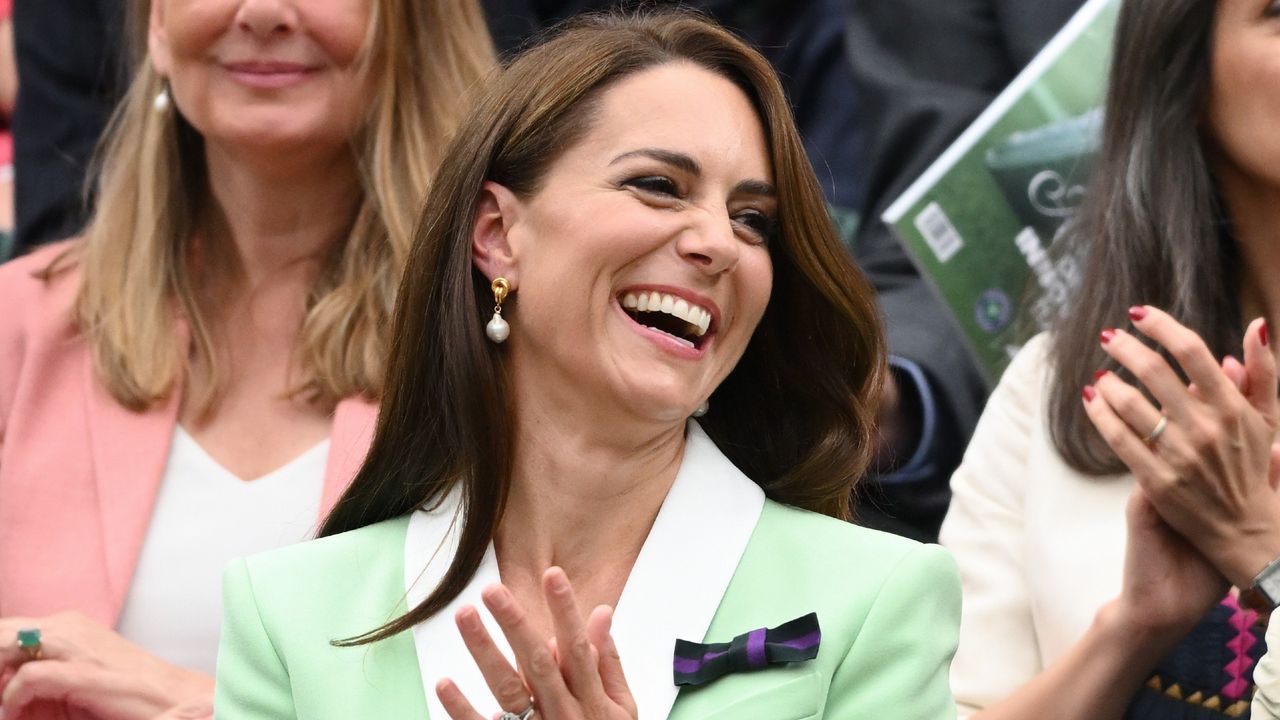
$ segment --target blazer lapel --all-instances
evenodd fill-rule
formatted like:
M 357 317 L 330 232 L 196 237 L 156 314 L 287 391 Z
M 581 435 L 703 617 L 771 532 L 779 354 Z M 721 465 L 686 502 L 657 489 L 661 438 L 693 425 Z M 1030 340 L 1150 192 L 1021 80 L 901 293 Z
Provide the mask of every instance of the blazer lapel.
M 500 581 L 496 557 L 491 543 L 479 569 L 462 593 L 445 608 L 426 621 L 414 627 L 412 632 L 430 717 L 439 720 L 449 717 L 434 691 L 437 682 L 444 677 L 451 678 L 482 715 L 487 717 L 501 711 L 454 623 L 455 613 L 465 605 L 475 605 L 495 642 L 508 658 L 514 658 L 510 647 L 496 622 L 483 605 L 480 594 L 485 587 Z M 461 524 L 459 493 L 455 491 L 435 510 L 415 512 L 410 519 L 405 539 L 405 567 L 406 601 L 409 608 L 416 607 L 439 585 L 457 551 Z
M 690 421 L 684 457 L 675 480 L 634 565 L 615 612 L 613 631 L 629 685 L 639 707 L 641 720 L 662 720 L 668 716 L 679 692 L 672 677 L 675 639 L 703 640 L 758 521 L 764 505 L 764 492 L 732 465 L 696 423 Z M 500 580 L 492 544 L 475 576 L 460 596 L 429 620 L 415 627 L 413 634 L 431 718 L 448 718 L 433 691 L 441 677 L 452 678 L 483 716 L 499 709 L 454 624 L 454 613 L 464 605 L 475 605 L 496 643 L 509 658 L 513 657 L 507 641 L 480 600 L 481 589 Z M 457 528 L 461 525 L 457 493 L 435 510 L 414 512 L 406 534 L 405 567 L 408 607 L 415 607 L 438 585 L 457 550 Z
M 177 387 L 162 404 L 145 412 L 133 412 L 120 405 L 94 376 L 90 357 L 86 352 L 83 376 L 85 387 L 87 426 L 103 536 L 110 622 L 114 624 L 123 605 L 146 533 L 171 443 L 180 404 L 181 392 Z
M 320 510 L 320 520 L 324 519 L 354 478 L 366 458 L 376 426 L 378 405 L 362 398 L 354 397 L 339 402 L 335 409 L 330 439 L 330 447 L 327 459 Z
M 637 558 L 616 609 L 613 630 L 626 677 L 639 708 L 641 720 L 667 719 L 679 691 L 672 678 L 675 639 L 703 640 L 758 521 L 764 505 L 764 492 L 729 461 L 695 422 L 690 421 L 684 458 L 674 483 Z

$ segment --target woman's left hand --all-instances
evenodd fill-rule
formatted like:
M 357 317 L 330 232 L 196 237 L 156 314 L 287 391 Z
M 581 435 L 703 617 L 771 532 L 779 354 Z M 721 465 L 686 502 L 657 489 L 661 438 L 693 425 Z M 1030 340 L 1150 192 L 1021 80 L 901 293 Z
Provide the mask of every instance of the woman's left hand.
M 40 628 L 41 648 L 39 659 L 29 660 L 13 641 L 0 641 L 0 678 L 6 678 L 0 686 L 0 706 L 7 720 L 20 720 L 26 707 L 37 703 L 52 702 L 80 710 L 103 720 L 150 720 L 181 702 L 195 698 L 212 696 L 213 680 L 203 674 L 173 666 L 133 645 L 110 629 L 79 613 L 64 613 L 37 619 L 12 617 L 0 619 L 0 638 L 15 638 L 19 629 Z
M 536 704 L 535 717 L 545 720 L 634 720 L 639 715 L 623 674 L 620 658 L 609 631 L 613 613 L 608 606 L 599 606 L 583 621 L 570 582 L 561 568 L 550 568 L 542 577 L 543 592 L 553 617 L 555 636 L 546 638 L 533 627 L 524 608 L 503 584 L 486 588 L 481 597 L 511 645 L 521 671 L 514 669 L 492 640 L 474 607 L 465 607 L 456 614 L 456 622 L 466 644 L 502 709 L 517 715 Z M 485 720 L 450 679 L 442 679 L 436 686 L 437 694 L 452 720 Z
M 1280 553 L 1280 496 L 1274 491 L 1277 452 L 1273 447 L 1280 418 L 1277 396 L 1276 362 L 1269 349 L 1265 320 L 1256 320 L 1245 330 L 1243 366 L 1229 357 L 1220 367 L 1201 337 L 1155 307 L 1138 307 L 1130 310 L 1134 327 L 1168 351 L 1191 381 L 1186 385 L 1161 355 L 1124 330 L 1104 330 L 1101 339 L 1105 352 L 1133 374 L 1159 403 L 1159 409 L 1112 372 L 1095 380 L 1096 397 L 1085 404 L 1089 417 L 1117 456 L 1128 466 L 1161 516 L 1219 569 L 1235 585 L 1248 588 L 1256 574 Z

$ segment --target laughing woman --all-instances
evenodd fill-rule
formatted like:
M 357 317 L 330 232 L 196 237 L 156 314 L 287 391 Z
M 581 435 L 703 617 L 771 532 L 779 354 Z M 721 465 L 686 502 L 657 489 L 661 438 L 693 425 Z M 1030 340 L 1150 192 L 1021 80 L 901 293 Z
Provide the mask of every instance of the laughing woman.
M 387 392 L 369 459 L 328 520 L 321 540 L 251 558 L 229 569 L 215 711 L 223 718 L 429 717 L 474 720 L 499 712 L 544 718 L 944 718 L 955 714 L 946 676 L 957 633 L 958 587 L 953 564 L 942 550 L 846 524 L 851 485 L 865 467 L 886 360 L 870 289 L 840 249 L 775 75 L 757 53 L 696 15 L 662 14 L 582 20 L 520 58 L 487 88 L 451 146 L 425 211 L 398 301 Z

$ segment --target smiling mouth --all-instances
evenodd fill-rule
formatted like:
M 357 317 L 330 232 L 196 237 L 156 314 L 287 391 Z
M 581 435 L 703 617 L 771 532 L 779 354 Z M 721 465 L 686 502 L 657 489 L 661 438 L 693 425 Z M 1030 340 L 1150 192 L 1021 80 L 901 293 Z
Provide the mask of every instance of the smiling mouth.
M 679 297 L 654 291 L 627 292 L 621 299 L 621 306 L 628 316 L 638 324 L 668 336 L 690 348 L 700 348 L 709 336 L 712 315 L 707 309 Z

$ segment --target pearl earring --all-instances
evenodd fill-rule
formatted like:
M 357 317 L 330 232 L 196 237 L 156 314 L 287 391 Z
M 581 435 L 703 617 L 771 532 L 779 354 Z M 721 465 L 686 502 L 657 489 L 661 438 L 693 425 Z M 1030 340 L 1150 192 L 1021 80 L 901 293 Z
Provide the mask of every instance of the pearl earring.
M 170 104 L 169 87 L 167 81 L 153 99 L 153 109 L 158 113 L 162 113 L 168 110 Z
M 709 401 L 703 401 L 694 411 L 691 415 L 695 418 L 700 418 L 706 415 L 709 410 Z
M 510 331 L 509 323 L 502 317 L 502 304 L 508 295 L 510 288 L 508 281 L 504 278 L 499 277 L 492 281 L 491 287 L 495 301 L 494 314 L 485 327 L 486 334 L 491 341 L 497 344 L 501 344 L 508 338 Z

